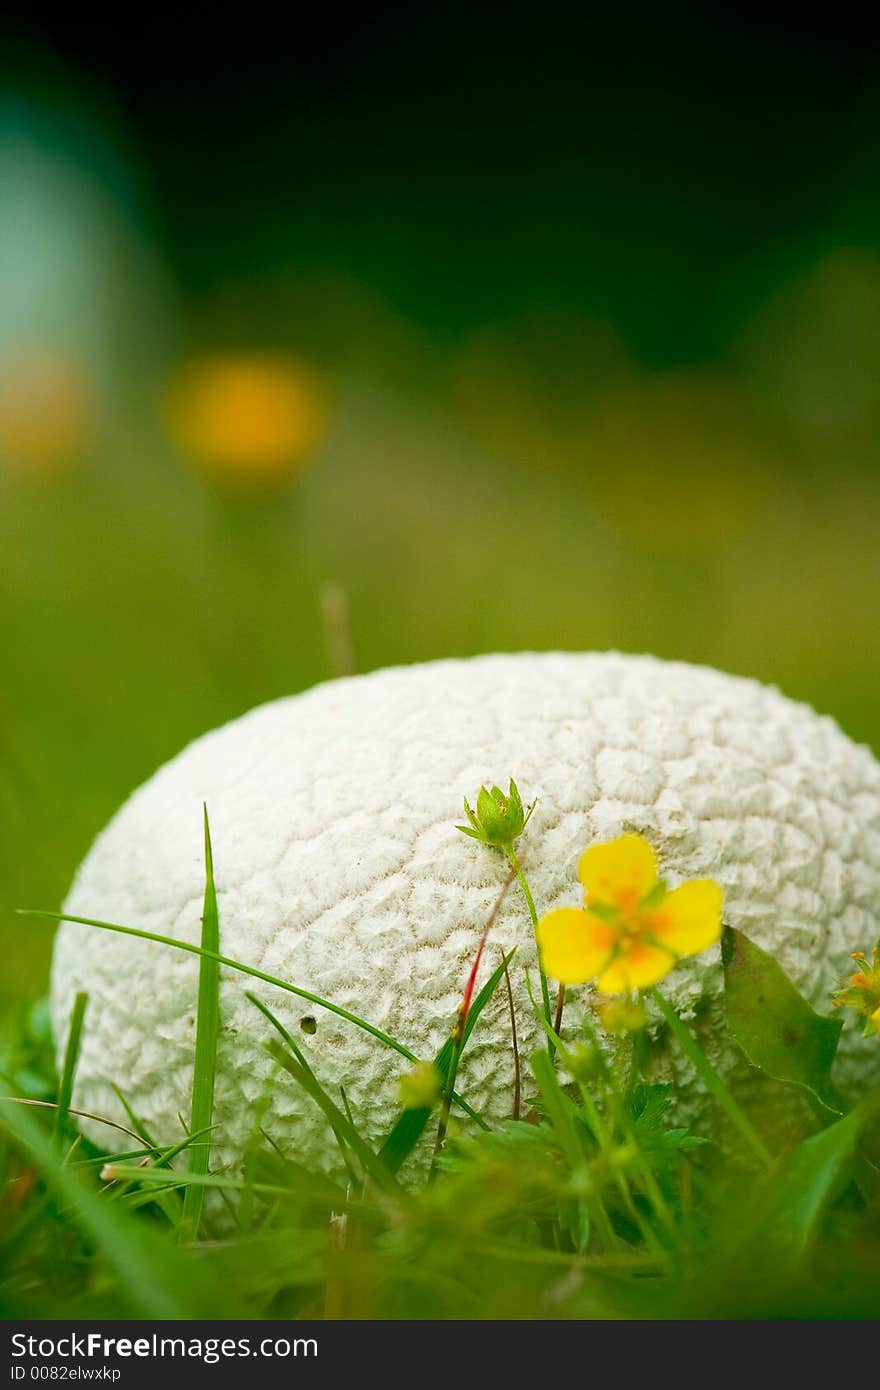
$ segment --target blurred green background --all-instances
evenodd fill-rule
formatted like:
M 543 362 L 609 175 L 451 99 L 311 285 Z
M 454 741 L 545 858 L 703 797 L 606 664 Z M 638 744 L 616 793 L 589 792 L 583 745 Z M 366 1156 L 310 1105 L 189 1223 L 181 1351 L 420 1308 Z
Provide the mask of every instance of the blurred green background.
M 51 930 L 13 915 L 15 905 L 56 907 L 92 837 L 131 789 L 194 736 L 256 704 L 348 669 L 497 649 L 611 647 L 695 660 L 761 678 L 835 716 L 852 735 L 880 747 L 880 468 L 880 187 L 880 61 L 868 20 L 748 19 L 593 17 L 577 31 L 551 14 L 530 19 L 450 7 L 400 23 L 378 14 L 312 17 L 219 7 L 180 16 L 151 10 L 136 27 L 42 17 L 11 7 L 3 23 L 0 96 L 0 1009 L 43 991 Z

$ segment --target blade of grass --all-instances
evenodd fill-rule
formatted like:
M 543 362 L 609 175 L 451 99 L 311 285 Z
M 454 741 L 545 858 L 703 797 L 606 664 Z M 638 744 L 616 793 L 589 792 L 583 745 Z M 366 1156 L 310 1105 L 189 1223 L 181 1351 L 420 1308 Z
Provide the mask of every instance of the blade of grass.
M 201 945 L 206 954 L 200 958 L 196 1038 L 190 1125 L 190 1133 L 210 1131 L 213 1121 L 217 1042 L 219 1030 L 219 964 L 213 957 L 219 953 L 219 922 L 208 811 L 204 805 L 205 890 L 202 920 Z M 185 1239 L 194 1238 L 198 1235 L 204 1203 L 204 1190 L 194 1186 L 186 1189 L 180 1235 Z M 210 1141 L 189 1148 L 188 1168 L 192 1174 L 208 1173 L 210 1158 Z
M 519 1121 L 521 1106 L 521 1069 L 517 1035 L 515 1010 L 509 970 L 505 962 L 504 973 L 509 1015 L 511 1027 L 511 1038 L 514 1067 L 514 1082 L 513 1119 Z
M 100 1115 L 69 1107 L 68 1114 L 100 1123 L 140 1141 L 142 1140 L 142 1135 L 118 1123 Z M 1 1102 L 42 1109 L 57 1109 L 57 1103 L 28 1097 L 0 1096 Z
M 115 1083 L 111 1083 L 112 1088 L 124 1110 L 133 1128 L 148 1147 L 153 1148 L 158 1147 L 152 1137 L 149 1130 L 143 1123 L 133 1109 L 123 1092 Z
M 158 1148 L 149 1156 L 153 1161 L 148 1165 L 143 1154 L 140 1160 L 141 1166 L 149 1166 L 154 1170 L 166 1167 L 183 1151 L 198 1143 L 202 1136 L 195 1134 L 170 1147 Z M 163 1189 L 152 1195 L 150 1199 L 156 1202 L 174 1230 L 180 1232 L 183 1214 L 182 1205 L 170 1186 L 167 1190 Z M 124 1161 L 122 1156 L 114 1156 L 109 1162 L 116 1163 Z M 108 1161 L 105 1156 L 103 1161 L 106 1168 Z
M 69 1114 L 75 1076 L 81 1046 L 84 1018 L 89 996 L 84 992 L 78 992 L 75 997 L 71 1011 L 69 1028 L 54 1120 L 53 1137 L 56 1146 L 60 1146 Z
M 341 1134 L 350 1149 L 359 1161 L 364 1171 L 379 1187 L 387 1192 L 400 1189 L 391 1174 L 317 1080 L 312 1072 L 287 1052 L 281 1044 L 273 1039 L 265 1044 L 267 1051 L 306 1091 L 324 1113 L 335 1132 Z
M 267 1006 L 249 991 L 245 991 L 245 996 L 263 1015 L 274 1028 L 302 1066 L 318 1084 L 313 1072 L 302 1050 L 290 1034 Z M 331 1123 L 331 1127 L 350 1177 L 356 1182 L 357 1175 L 352 1165 L 346 1143 L 340 1131 Z M 352 1116 L 348 1112 L 346 1117 L 353 1126 Z
M 164 935 L 101 920 L 37 909 L 16 909 L 17 915 L 28 916 L 59 922 L 66 921 L 169 946 L 199 957 L 203 956 L 238 973 L 244 974 L 299 997 L 353 1024 L 411 1062 L 420 1060 L 415 1053 L 388 1034 L 343 1007 L 281 979 L 218 952 L 206 949 L 201 946 Z M 487 1127 L 476 1113 L 457 1092 L 452 1099 L 470 1118 Z
M 414 1108 L 403 1111 L 379 1150 L 379 1157 L 391 1173 L 396 1173 L 414 1148 L 428 1124 L 432 1112 L 430 1108 Z M 471 1005 L 465 1027 L 462 1047 L 465 1046 L 483 1010 L 488 1003 L 516 952 L 515 946 L 495 970 L 478 994 Z M 447 1081 L 453 1058 L 454 1045 L 451 1037 L 446 1039 L 435 1058 L 434 1065 L 443 1082 Z M 488 1130 L 488 1125 L 468 1109 L 468 1113 L 479 1123 L 482 1129 Z
M 220 965 L 255 978 L 310 1002 L 350 1022 L 414 1063 L 418 1060 L 415 1054 L 392 1037 L 346 1009 L 279 978 L 213 950 L 157 933 L 87 917 L 30 909 L 16 909 L 19 915 L 33 916 L 50 920 L 72 922 L 169 946 L 197 956 L 204 956 Z
M 171 1189 L 197 1187 L 204 1189 L 216 1189 L 242 1191 L 248 1188 L 259 1193 L 278 1196 L 290 1196 L 290 1189 L 278 1184 L 254 1182 L 228 1177 L 222 1174 L 197 1174 L 189 1172 L 176 1173 L 152 1167 L 144 1168 L 122 1163 L 107 1163 L 101 1172 L 101 1180 L 107 1183 L 126 1182 Z
M 177 1231 L 179 1239 L 183 1228 L 183 1206 L 172 1180 L 167 1188 L 161 1188 L 156 1192 L 150 1194 L 143 1204 L 153 1200 L 160 1208 L 173 1229 Z M 197 1132 L 174 1145 L 157 1151 L 153 1156 L 153 1162 L 149 1165 L 140 1160 L 143 1166 L 149 1166 L 155 1170 L 168 1167 L 179 1154 L 193 1146 L 200 1146 L 201 1134 Z M 141 1202 L 125 1202 L 129 1209 L 136 1207 Z M 120 1158 L 114 1158 L 112 1162 L 119 1162 Z
M 645 992 L 654 1002 L 679 1045 L 692 1064 L 709 1092 L 737 1130 L 761 1166 L 768 1167 L 773 1164 L 773 1157 L 753 1125 L 736 1101 L 717 1071 L 711 1064 L 689 1029 L 656 986 L 652 986 Z

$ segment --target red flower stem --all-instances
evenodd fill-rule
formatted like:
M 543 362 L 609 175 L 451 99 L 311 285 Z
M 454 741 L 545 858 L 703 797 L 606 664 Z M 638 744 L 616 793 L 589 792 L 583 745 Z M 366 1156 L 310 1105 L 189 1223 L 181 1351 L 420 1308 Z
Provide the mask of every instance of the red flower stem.
M 500 890 L 482 932 L 477 952 L 468 977 L 463 997 L 451 1035 L 453 1048 L 449 1071 L 444 1091 L 430 1175 L 435 1173 L 436 1160 L 445 1143 L 457 1071 L 465 1039 L 466 1026 L 482 956 L 489 933 L 497 917 L 509 888 L 517 872 L 512 868 Z

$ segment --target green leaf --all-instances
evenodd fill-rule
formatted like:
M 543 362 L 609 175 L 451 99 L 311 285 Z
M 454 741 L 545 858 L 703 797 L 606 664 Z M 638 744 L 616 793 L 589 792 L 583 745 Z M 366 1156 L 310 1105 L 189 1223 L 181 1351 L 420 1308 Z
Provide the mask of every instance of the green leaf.
M 540 1090 L 545 1114 L 552 1124 L 561 1147 L 572 1169 L 576 1170 L 584 1165 L 586 1156 L 576 1121 L 576 1109 L 562 1090 L 552 1060 L 545 1051 L 535 1052 L 531 1059 L 531 1066 Z
M 417 1144 L 429 1121 L 432 1113 L 431 1107 L 404 1110 L 379 1150 L 379 1156 L 390 1172 L 396 1173 Z M 505 957 L 473 1000 L 467 1017 L 461 1049 L 462 1053 L 482 1012 L 494 993 L 516 951 L 516 947 Z M 434 1059 L 434 1065 L 441 1077 L 441 1087 L 447 1083 L 454 1053 L 454 1044 L 451 1037 L 446 1040 Z M 472 1118 L 477 1118 L 473 1111 L 469 1111 Z
M 825 1113 L 842 1114 L 847 1107 L 831 1083 L 830 1071 L 836 1052 L 842 1024 L 841 1019 L 819 1016 L 803 998 L 776 961 L 741 932 L 727 928 L 722 945 L 724 967 L 726 1011 L 730 1032 L 750 1063 L 774 1079 L 804 1089 Z
M 203 951 L 213 953 L 200 958 L 196 1041 L 190 1127 L 190 1133 L 205 1132 L 208 1136 L 212 1125 L 216 1069 L 216 1053 L 219 1028 L 219 963 L 215 957 L 219 950 L 219 919 L 213 869 L 213 860 L 207 806 L 204 810 L 204 837 L 206 878 L 202 922 L 201 943 Z M 181 1233 L 187 1239 L 198 1234 L 204 1202 L 204 1189 L 192 1184 L 185 1191 Z M 210 1138 L 206 1137 L 205 1141 L 189 1148 L 188 1170 L 191 1174 L 200 1176 L 208 1173 L 210 1154 Z
M 482 840 L 482 835 L 476 830 L 460 825 L 456 825 L 456 829 L 467 836 L 476 840 Z
M 496 815 L 496 803 L 490 791 L 485 787 L 481 787 L 476 799 L 476 815 L 480 824 L 484 826 L 493 823 Z
M 54 1123 L 54 1137 L 56 1144 L 60 1144 L 67 1123 L 72 1097 L 73 1087 L 80 1051 L 85 1011 L 88 1001 L 88 994 L 80 991 L 75 997 L 71 1012 L 69 1028 Z
M 751 1235 L 761 1259 L 796 1265 L 801 1261 L 818 1234 L 822 1218 L 833 1201 L 853 1177 L 856 1158 L 856 1146 L 864 1127 L 880 1113 L 880 1088 L 876 1088 L 847 1115 L 799 1144 L 786 1156 L 770 1179 L 758 1204 L 756 1219 L 751 1229 Z

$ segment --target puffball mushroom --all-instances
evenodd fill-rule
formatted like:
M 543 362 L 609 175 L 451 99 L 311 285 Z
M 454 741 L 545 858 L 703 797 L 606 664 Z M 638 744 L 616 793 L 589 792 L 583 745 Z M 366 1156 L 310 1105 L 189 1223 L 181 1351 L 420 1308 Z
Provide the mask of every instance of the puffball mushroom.
M 804 994 L 823 1012 L 855 949 L 874 942 L 880 905 L 880 765 L 828 719 L 760 684 L 700 667 L 620 654 L 522 654 L 439 661 L 340 680 L 267 704 L 194 742 L 137 790 L 99 836 L 78 873 L 63 910 L 198 942 L 204 889 L 202 803 L 210 815 L 222 953 L 342 1005 L 430 1060 L 449 1034 L 484 925 L 508 871 L 505 857 L 458 832 L 463 797 L 512 777 L 536 809 L 518 846 L 539 911 L 580 901 L 576 864 L 587 844 L 635 831 L 653 843 L 668 881 L 713 877 L 725 890 L 725 919 L 774 955 Z M 54 1032 L 62 1051 L 74 994 L 85 989 L 91 995 L 73 1102 L 75 1107 L 125 1123 L 116 1086 L 159 1143 L 177 1142 L 190 1105 L 199 959 L 174 948 L 65 922 L 57 935 L 52 982 Z M 263 1048 L 272 1030 L 244 993 L 254 991 L 302 1044 L 323 1085 L 337 1097 L 341 1084 L 364 1136 L 377 1143 L 395 1121 L 404 1058 L 332 1013 L 223 966 L 216 1085 L 216 1164 L 237 1166 L 259 1127 L 296 1160 L 331 1169 L 339 1158 L 321 1111 Z M 507 999 L 502 988 L 483 1014 L 465 1053 L 458 1087 L 487 1119 L 510 1115 L 514 1073 Z M 526 966 L 536 983 L 534 934 L 517 884 L 512 885 L 491 930 L 479 983 L 515 944 L 519 949 L 510 973 L 523 1056 L 542 1042 L 526 989 Z M 717 948 L 678 966 L 663 987 L 723 1069 L 731 1064 L 717 1022 L 722 976 Z M 842 1067 L 877 1073 L 878 1050 L 851 1030 L 844 1034 Z M 699 1117 L 698 1082 L 678 1063 L 681 1106 Z M 565 1023 L 572 1036 L 589 991 L 570 990 Z M 119 1146 L 109 1130 L 84 1122 L 93 1138 Z

